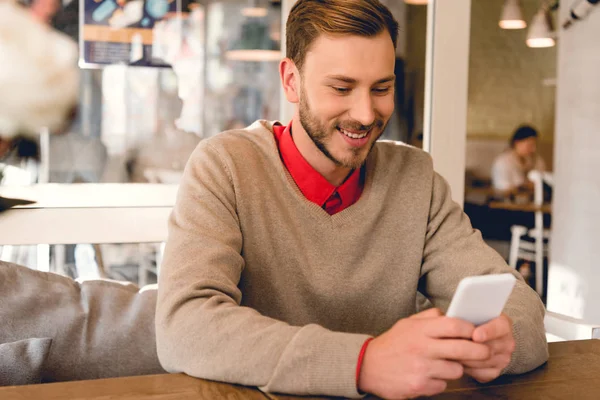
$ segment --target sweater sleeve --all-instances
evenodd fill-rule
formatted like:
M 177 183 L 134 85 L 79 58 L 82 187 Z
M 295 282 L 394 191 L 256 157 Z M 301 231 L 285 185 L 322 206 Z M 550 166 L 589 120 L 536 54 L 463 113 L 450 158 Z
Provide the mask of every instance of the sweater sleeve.
M 238 286 L 245 263 L 241 254 L 243 237 L 236 210 L 235 190 L 227 165 L 207 141 L 201 143 L 188 164 L 169 223 L 169 236 L 160 272 L 156 318 L 157 352 L 162 365 L 168 372 L 181 372 L 200 378 L 258 387 L 263 391 L 307 395 L 325 395 L 351 397 L 361 397 L 357 391 L 355 377 L 357 359 L 367 335 L 333 332 L 318 325 L 294 326 L 262 315 L 255 310 L 241 305 L 242 294 Z
M 479 231 L 473 229 L 468 218 L 457 204 L 452 201 L 449 186 L 442 177 L 434 173 L 432 194 L 421 275 L 420 290 L 438 307 L 445 311 L 460 280 L 466 276 L 506 273 L 511 273 L 518 279 L 504 311 L 514 322 L 513 330 L 516 346 L 511 362 L 504 372 L 513 374 L 524 373 L 537 367 L 547 360 L 548 352 L 544 324 L 545 309 L 537 293 L 526 284 L 519 273 L 507 265 L 503 258 L 494 250 L 485 244 Z

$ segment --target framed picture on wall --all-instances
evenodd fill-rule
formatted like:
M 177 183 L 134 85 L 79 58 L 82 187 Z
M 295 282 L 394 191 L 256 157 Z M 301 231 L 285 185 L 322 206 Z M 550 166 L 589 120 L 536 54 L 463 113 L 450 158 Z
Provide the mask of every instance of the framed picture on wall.
M 80 57 L 79 64 L 81 68 L 99 68 L 106 65 L 117 64 L 157 67 L 168 67 L 169 65 L 165 60 L 155 55 L 154 46 L 157 40 L 156 28 L 161 22 L 182 19 L 187 15 L 188 7 L 188 1 L 174 0 L 79 0 L 80 4 L 79 33 Z

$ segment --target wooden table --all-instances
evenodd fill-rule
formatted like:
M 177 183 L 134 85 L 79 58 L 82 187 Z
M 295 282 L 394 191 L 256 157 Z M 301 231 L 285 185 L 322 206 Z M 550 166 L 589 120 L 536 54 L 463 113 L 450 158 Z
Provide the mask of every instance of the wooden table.
M 525 375 L 503 377 L 490 384 L 482 385 L 466 378 L 450 383 L 449 388 L 444 393 L 434 397 L 435 400 L 472 399 L 561 399 L 595 400 L 600 399 L 600 340 L 585 340 L 583 341 L 557 342 L 549 345 L 551 357 L 548 363 L 534 371 Z M 196 379 L 180 374 L 172 374 L 61 383 L 0 388 L 0 400 L 26 400 L 33 399 L 56 400 L 137 400 L 143 399 L 158 400 L 218 399 L 277 400 L 310 399 L 291 396 L 264 394 L 256 389 Z
M 530 212 L 534 212 L 541 211 L 546 214 L 552 214 L 552 208 L 550 203 L 545 203 L 541 206 L 538 206 L 532 203 L 526 203 L 522 204 L 511 202 L 493 201 L 488 204 L 491 209 L 498 209 L 511 211 Z

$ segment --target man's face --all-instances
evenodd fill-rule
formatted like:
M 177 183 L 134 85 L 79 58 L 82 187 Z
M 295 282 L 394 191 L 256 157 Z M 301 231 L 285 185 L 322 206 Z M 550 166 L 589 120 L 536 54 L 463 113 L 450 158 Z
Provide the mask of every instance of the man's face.
M 321 35 L 313 44 L 306 57 L 301 73 L 301 80 L 299 108 L 300 123 L 320 151 L 338 166 L 355 169 L 362 165 L 375 142 L 381 135 L 394 109 L 394 80 L 395 52 L 390 35 L 385 31 L 374 37 L 346 36 L 334 37 Z
M 530 138 L 523 139 L 515 142 L 515 150 L 518 155 L 522 157 L 527 157 L 531 156 L 535 154 L 537 150 L 537 137 L 528 137 Z

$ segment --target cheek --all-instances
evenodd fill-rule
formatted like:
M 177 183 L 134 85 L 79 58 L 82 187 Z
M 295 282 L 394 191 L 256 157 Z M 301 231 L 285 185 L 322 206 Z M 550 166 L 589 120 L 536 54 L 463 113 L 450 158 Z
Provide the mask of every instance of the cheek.
M 346 98 L 325 93 L 316 96 L 311 103 L 311 112 L 321 120 L 328 123 L 338 118 L 345 113 L 348 109 L 349 98 Z
M 390 95 L 385 97 L 379 98 L 375 100 L 375 106 L 377 113 L 383 117 L 384 119 L 388 119 L 392 114 L 394 110 L 395 104 L 394 100 L 394 96 Z

